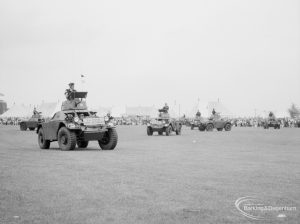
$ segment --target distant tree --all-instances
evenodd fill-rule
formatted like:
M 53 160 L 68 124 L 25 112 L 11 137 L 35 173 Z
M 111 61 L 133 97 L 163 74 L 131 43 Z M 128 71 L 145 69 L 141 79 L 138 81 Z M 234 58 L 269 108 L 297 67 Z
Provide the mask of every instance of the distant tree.
M 294 103 L 293 103 L 289 109 L 288 110 L 289 113 L 291 118 L 299 118 L 300 114 L 300 112 L 299 107 L 298 109 Z

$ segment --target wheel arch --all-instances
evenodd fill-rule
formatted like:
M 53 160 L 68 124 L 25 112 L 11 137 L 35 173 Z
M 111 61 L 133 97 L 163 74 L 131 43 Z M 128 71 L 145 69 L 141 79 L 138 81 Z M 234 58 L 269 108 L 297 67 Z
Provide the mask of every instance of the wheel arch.
M 58 136 L 58 134 L 59 130 L 63 127 L 66 127 L 65 123 L 61 122 L 60 123 L 57 130 L 56 131 L 56 136 Z
M 41 127 L 42 129 L 42 124 L 38 124 L 37 126 L 36 133 L 38 133 L 40 129 Z

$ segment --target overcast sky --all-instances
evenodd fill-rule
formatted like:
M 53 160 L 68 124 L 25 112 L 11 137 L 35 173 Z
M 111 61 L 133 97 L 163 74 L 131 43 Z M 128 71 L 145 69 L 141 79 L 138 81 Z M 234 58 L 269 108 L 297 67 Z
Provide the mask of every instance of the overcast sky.
M 85 89 L 89 92 L 88 101 L 90 107 L 120 105 L 134 106 L 139 105 L 163 105 L 166 101 L 172 106 L 175 101 L 182 106 L 182 111 L 188 111 L 196 104 L 198 97 L 204 102 L 220 100 L 230 110 L 239 115 L 254 115 L 254 109 L 263 110 L 285 111 L 293 102 L 300 105 L 300 0 L 195 0 L 191 1 L 159 0 L 144 1 L 140 0 L 92 1 L 42 1 L 0 0 L 0 92 L 4 94 L 9 106 L 13 103 L 37 104 L 43 101 L 52 102 L 62 98 L 69 82 L 75 82 L 80 91 L 80 74 L 87 74 Z

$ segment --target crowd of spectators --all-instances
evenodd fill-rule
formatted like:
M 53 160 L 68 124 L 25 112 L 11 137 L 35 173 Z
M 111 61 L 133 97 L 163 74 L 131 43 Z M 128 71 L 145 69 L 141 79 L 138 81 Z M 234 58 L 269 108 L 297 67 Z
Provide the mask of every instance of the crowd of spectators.
M 257 117 L 259 118 L 241 118 L 231 119 L 232 124 L 237 127 L 262 127 L 266 119 L 265 118 L 261 118 Z M 280 123 L 282 128 L 283 127 L 300 127 L 300 120 L 289 118 L 279 118 L 278 120 Z
M 232 118 L 230 119 L 233 126 L 238 127 L 263 127 L 263 122 L 267 119 L 259 117 L 255 118 L 251 117 L 253 118 Z M 117 125 L 145 125 L 150 121 L 150 117 L 133 116 L 129 116 L 131 117 L 126 117 L 114 118 L 114 123 Z M 300 119 L 284 118 L 280 118 L 278 119 L 281 125 L 281 127 L 300 127 Z M 20 121 L 27 118 L 11 117 L 9 118 L 0 118 L 0 125 L 19 125 Z M 189 122 L 186 121 L 189 119 L 181 119 L 181 120 L 184 124 Z
M 0 118 L 0 124 L 3 125 L 19 125 L 19 124 L 21 120 L 21 118 L 15 117 L 10 117 L 8 118 Z

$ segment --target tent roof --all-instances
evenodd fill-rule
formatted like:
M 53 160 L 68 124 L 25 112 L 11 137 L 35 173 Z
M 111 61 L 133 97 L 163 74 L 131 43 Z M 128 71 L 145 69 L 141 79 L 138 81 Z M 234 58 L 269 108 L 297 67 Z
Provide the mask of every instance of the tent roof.
M 156 117 L 158 113 L 158 110 L 153 106 L 139 106 L 137 107 L 126 107 L 126 115 L 143 116 L 145 116 Z
M 33 107 L 31 106 L 17 105 L 13 105 L 10 109 L 1 115 L 0 116 L 1 117 L 31 117 L 33 112 Z

